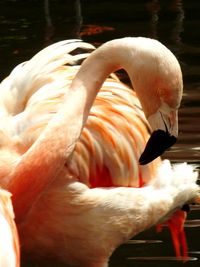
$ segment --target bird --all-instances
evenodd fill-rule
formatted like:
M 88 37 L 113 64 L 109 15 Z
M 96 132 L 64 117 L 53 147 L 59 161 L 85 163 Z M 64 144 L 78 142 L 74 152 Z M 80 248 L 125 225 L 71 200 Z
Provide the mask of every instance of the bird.
M 173 165 L 167 160 L 161 160 L 160 155 L 176 142 L 178 134 L 178 110 L 181 101 L 183 85 L 180 65 L 172 52 L 157 40 L 143 37 L 126 37 L 109 41 L 96 49 L 90 44 L 78 39 L 60 41 L 41 50 L 29 60 L 18 65 L 0 84 L 0 114 L 1 118 L 0 133 L 0 186 L 12 193 L 12 201 L 23 254 L 36 260 L 55 261 L 78 267 L 106 267 L 113 252 L 118 246 L 138 233 L 168 219 L 187 202 L 194 201 L 198 197 L 199 189 L 196 183 L 197 174 L 192 166 L 185 163 Z M 115 72 L 122 68 L 127 72 L 134 90 L 120 81 Z
M 14 220 L 14 216 L 12 204 L 11 199 L 11 194 L 5 190 L 1 189 L 0 190 L 0 235 L 1 239 L 0 246 L 0 264 L 1 266 L 10 267 L 19 267 L 20 265 L 20 260 L 19 241 L 18 234 L 16 226 Z

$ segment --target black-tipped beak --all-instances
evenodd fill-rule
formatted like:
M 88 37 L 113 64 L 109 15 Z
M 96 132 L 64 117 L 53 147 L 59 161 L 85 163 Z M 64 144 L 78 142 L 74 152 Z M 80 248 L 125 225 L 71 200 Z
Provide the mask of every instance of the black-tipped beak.
M 139 162 L 142 165 L 148 164 L 149 163 L 159 156 L 164 153 L 164 151 L 174 145 L 177 139 L 176 137 L 169 134 L 169 133 L 162 130 L 158 130 L 154 131 L 148 141 L 144 151 L 140 157 Z

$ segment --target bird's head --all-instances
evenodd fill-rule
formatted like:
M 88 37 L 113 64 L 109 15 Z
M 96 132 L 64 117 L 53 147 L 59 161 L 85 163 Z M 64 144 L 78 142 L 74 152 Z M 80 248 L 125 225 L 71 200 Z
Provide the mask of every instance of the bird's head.
M 132 82 L 140 101 L 146 117 L 152 129 L 152 133 L 139 160 L 140 164 L 144 165 L 150 162 L 162 154 L 167 149 L 171 147 L 176 142 L 178 134 L 178 110 L 181 101 L 183 85 L 181 68 L 176 58 L 170 50 L 156 40 L 150 40 L 148 44 L 141 44 L 141 49 L 138 53 L 138 58 L 136 72 L 132 74 Z
M 150 162 L 162 154 L 173 145 L 174 145 L 177 139 L 178 135 L 178 112 L 177 108 L 171 108 L 167 105 L 164 102 L 159 109 L 148 117 L 147 118 L 151 127 L 152 131 L 152 133 L 141 156 L 140 157 L 139 161 L 141 165 L 144 165 Z

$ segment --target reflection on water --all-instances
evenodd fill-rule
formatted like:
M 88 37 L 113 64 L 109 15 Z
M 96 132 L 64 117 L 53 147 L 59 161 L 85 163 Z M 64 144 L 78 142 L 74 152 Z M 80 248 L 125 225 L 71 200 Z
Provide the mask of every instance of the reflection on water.
M 103 1 L 87 0 L 33 1 L 15 1 L 0 1 L 0 79 L 6 76 L 15 65 L 26 60 L 43 47 L 53 42 L 64 39 L 81 37 L 85 40 L 97 45 L 108 40 L 125 36 L 146 36 L 159 39 L 175 53 L 179 60 L 183 71 L 184 81 L 184 95 L 179 114 L 180 129 L 179 141 L 171 150 L 165 153 L 164 157 L 169 158 L 175 162 L 187 161 L 196 164 L 199 169 L 200 149 L 200 60 L 200 48 L 199 44 L 200 36 L 200 22 L 199 18 L 200 10 L 200 1 L 192 0 L 181 1 L 177 0 L 171 0 L 161 1 L 157 0 L 147 1 L 142 0 L 138 1 Z M 110 267 L 134 266 L 141 267 L 157 266 L 161 267 L 168 266 L 182 266 L 183 263 L 175 259 L 168 229 L 164 228 L 162 233 L 156 234 L 155 229 L 151 229 L 139 235 L 134 239 L 123 245 L 111 257 Z M 183 266 L 199 267 L 200 241 L 200 215 L 199 206 L 192 206 L 186 225 L 186 232 L 190 249 L 189 260 Z
M 180 262 L 178 261 L 182 262 L 184 260 L 181 258 L 173 257 L 167 256 L 169 257 L 160 257 L 156 256 L 158 257 L 130 257 L 126 259 L 130 260 L 134 260 L 149 261 L 171 261 Z M 195 261 L 199 259 L 198 258 L 192 257 L 188 257 L 187 260 L 187 262 L 191 261 Z
M 131 239 L 133 240 L 129 240 L 125 243 L 128 244 L 151 244 L 162 243 L 162 241 L 160 240 L 139 240 Z

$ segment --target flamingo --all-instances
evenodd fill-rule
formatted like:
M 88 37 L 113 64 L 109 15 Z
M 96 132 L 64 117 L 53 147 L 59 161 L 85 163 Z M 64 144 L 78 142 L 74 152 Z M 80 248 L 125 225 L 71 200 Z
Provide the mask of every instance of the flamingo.
M 12 204 L 10 199 L 11 195 L 10 193 L 2 189 L 0 189 L 0 240 L 1 238 L 0 247 L 0 266 L 11 267 L 19 267 L 20 265 L 19 245 L 17 229 L 14 220 L 14 216 Z
M 8 77 L 3 80 L 0 86 L 0 112 L 1 118 L 0 133 L 1 137 L 0 168 L 0 176 L 1 186 L 13 194 L 13 204 L 23 252 L 40 260 L 47 259 L 62 262 L 71 266 L 104 267 L 108 266 L 109 258 L 115 249 L 121 244 L 138 233 L 171 217 L 174 212 L 181 208 L 183 204 L 195 199 L 200 192 L 196 183 L 197 175 L 192 166 L 185 163 L 172 166 L 169 161 L 163 161 L 158 157 L 176 141 L 178 133 L 178 111 L 182 94 L 182 75 L 178 61 L 168 49 L 158 41 L 142 37 L 128 37 L 107 42 L 95 50 L 93 46 L 80 40 L 67 40 L 56 43 L 42 50 L 31 59 L 17 66 Z M 113 72 L 123 67 L 128 73 L 135 92 L 121 82 Z M 77 50 L 83 50 L 82 54 L 75 55 Z M 84 60 L 81 67 L 77 64 Z

